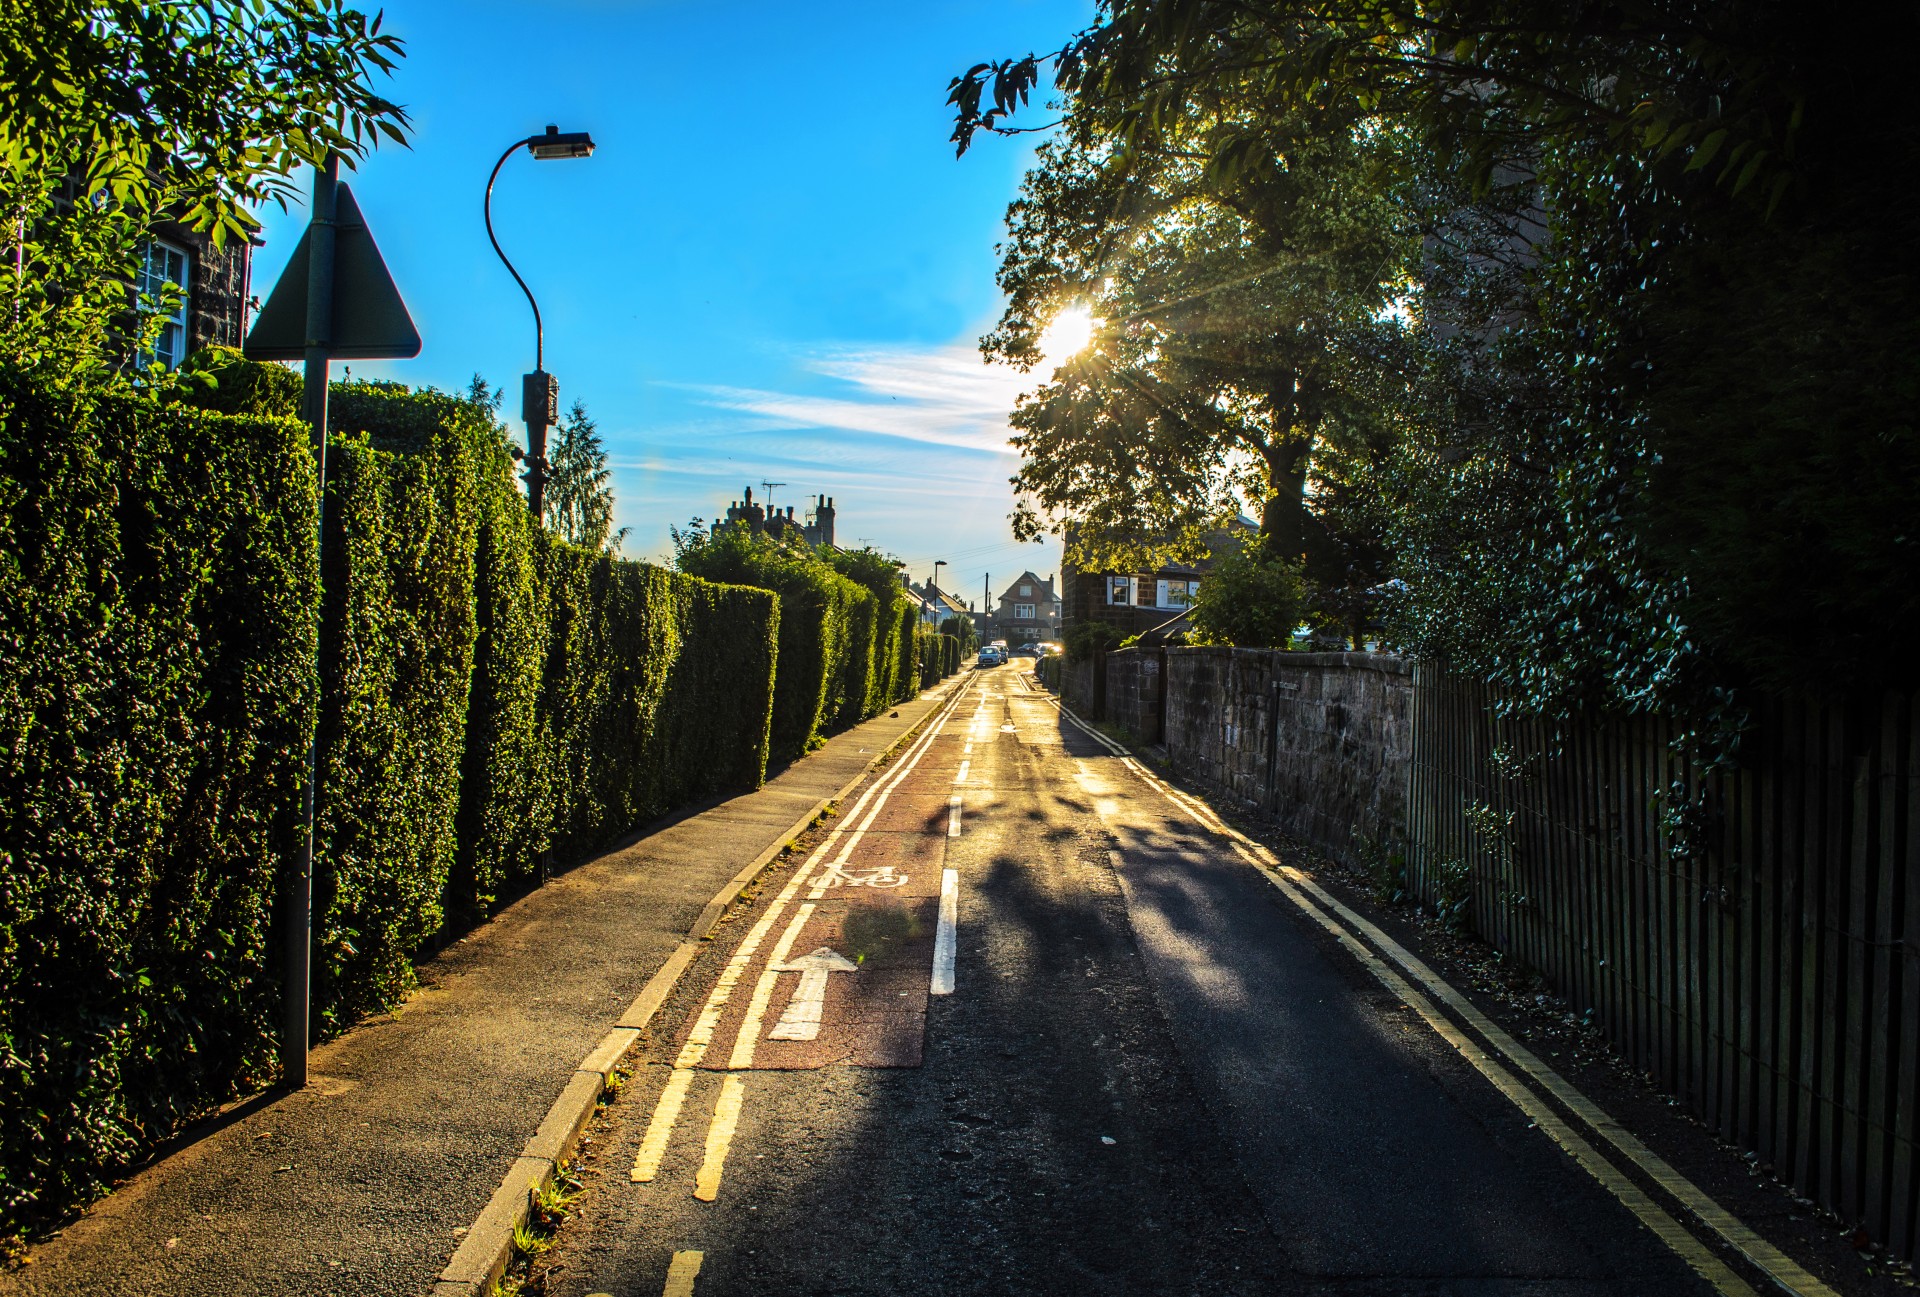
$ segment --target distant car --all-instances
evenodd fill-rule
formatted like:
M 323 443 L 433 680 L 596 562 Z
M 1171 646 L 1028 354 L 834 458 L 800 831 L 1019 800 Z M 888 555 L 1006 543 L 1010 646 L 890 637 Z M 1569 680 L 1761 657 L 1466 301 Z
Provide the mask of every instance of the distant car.
M 990 645 L 980 650 L 977 661 L 978 666 L 991 667 L 1000 665 L 1002 661 L 999 651 Z
M 1019 646 L 1012 651 L 1015 656 L 1038 657 L 1040 652 L 1039 647 L 1036 643 L 1030 642 Z

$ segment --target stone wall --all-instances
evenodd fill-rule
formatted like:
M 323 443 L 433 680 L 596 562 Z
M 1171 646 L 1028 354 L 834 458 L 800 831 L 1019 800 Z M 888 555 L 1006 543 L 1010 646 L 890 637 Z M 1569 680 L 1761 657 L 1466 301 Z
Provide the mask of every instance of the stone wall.
M 1411 746 L 1412 680 L 1410 663 L 1388 655 L 1357 653 L 1315 654 L 1228 648 L 1177 648 L 1165 650 L 1165 745 L 1173 768 L 1218 788 L 1271 816 L 1284 830 L 1342 856 L 1353 856 L 1360 838 L 1396 844 L 1403 839 Z
M 1161 712 L 1165 650 L 1157 648 L 1136 648 L 1112 652 L 1106 656 L 1106 718 L 1121 726 L 1141 744 L 1154 745 L 1163 742 Z
M 1207 647 L 1121 650 L 1062 665 L 1062 699 L 1088 721 L 1112 721 L 1141 746 L 1163 745 L 1174 770 L 1217 789 L 1271 818 L 1286 832 L 1350 860 L 1358 854 L 1363 839 L 1398 849 L 1405 841 L 1412 751 L 1413 679 L 1411 662 L 1388 654 L 1314 653 Z

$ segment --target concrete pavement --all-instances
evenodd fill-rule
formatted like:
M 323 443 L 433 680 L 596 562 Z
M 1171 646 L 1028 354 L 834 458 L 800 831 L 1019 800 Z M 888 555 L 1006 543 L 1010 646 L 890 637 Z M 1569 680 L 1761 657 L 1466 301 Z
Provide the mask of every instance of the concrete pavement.
M 57 1237 L 33 1247 L 34 1264 L 0 1276 L 0 1295 L 163 1294 L 174 1297 L 292 1294 L 416 1297 L 429 1288 L 583 1058 L 677 946 L 716 893 L 822 799 L 835 793 L 932 710 L 936 702 L 924 697 L 834 738 L 757 790 L 651 831 L 554 879 L 421 967 L 422 989 L 392 1016 L 369 1021 L 313 1052 L 311 1085 L 299 1093 L 268 1095 L 233 1110 L 176 1151 L 136 1174 Z

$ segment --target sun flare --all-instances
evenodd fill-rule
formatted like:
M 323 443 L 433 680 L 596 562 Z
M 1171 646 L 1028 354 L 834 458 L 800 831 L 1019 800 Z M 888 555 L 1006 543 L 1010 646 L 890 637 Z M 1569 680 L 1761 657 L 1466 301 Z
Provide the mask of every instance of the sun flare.
M 1040 346 L 1044 363 L 1049 368 L 1057 367 L 1085 348 L 1092 339 L 1097 324 L 1087 306 L 1077 305 L 1066 308 L 1056 315 L 1041 335 Z

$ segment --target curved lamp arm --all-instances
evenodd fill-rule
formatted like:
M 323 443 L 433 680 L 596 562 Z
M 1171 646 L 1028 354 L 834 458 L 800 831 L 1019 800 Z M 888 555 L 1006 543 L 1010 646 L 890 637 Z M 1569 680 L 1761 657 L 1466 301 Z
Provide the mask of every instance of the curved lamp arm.
M 511 144 L 495 164 L 487 184 L 483 209 L 486 229 L 495 252 L 525 294 L 532 310 L 536 327 L 536 371 L 543 370 L 543 324 L 537 303 L 527 285 L 500 246 L 491 223 L 490 209 L 491 195 L 498 175 L 506 160 L 518 149 L 531 146 L 541 138 L 534 135 Z

